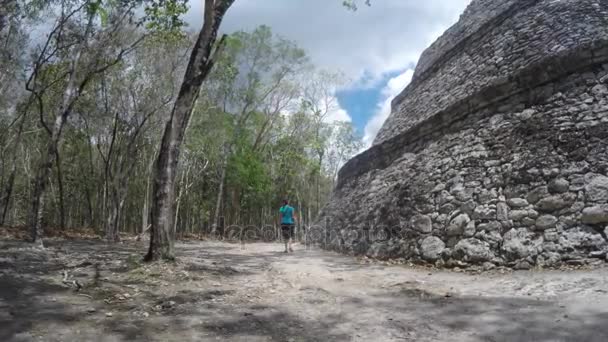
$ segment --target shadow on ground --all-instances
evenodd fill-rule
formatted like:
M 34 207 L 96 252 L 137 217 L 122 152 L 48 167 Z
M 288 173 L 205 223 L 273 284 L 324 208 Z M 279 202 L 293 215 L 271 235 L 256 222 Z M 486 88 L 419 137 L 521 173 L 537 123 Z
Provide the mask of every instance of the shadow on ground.
M 0 341 L 31 341 L 42 335 L 46 341 L 81 341 L 83 336 L 98 336 L 97 341 L 186 341 L 217 337 L 228 340 L 259 341 L 287 341 L 290 337 L 295 341 L 352 341 L 356 333 L 337 328 L 349 324 L 357 331 L 389 330 L 400 332 L 400 339 L 414 341 L 445 341 L 446 332 L 455 336 L 465 336 L 471 341 L 603 342 L 608 341 L 608 312 L 590 312 L 568 315 L 558 303 L 538 300 L 506 297 L 444 297 L 418 289 L 402 288 L 368 296 L 353 296 L 344 298 L 339 309 L 325 312 L 312 320 L 282 306 L 266 306 L 248 302 L 236 303 L 221 302 L 217 299 L 234 295 L 234 289 L 196 287 L 191 277 L 192 287 L 163 297 L 154 286 L 141 290 L 141 301 L 154 305 L 173 302 L 171 306 L 145 318 L 133 317 L 134 305 L 113 306 L 115 314 L 109 318 L 104 313 L 105 303 L 101 299 L 76 296 L 74 290 L 52 281 L 47 276 L 61 271 L 77 255 L 91 263 L 102 263 L 105 273 L 128 272 L 130 268 L 125 263 L 143 252 L 141 246 L 130 245 L 110 246 L 97 242 L 59 242 L 50 244 L 46 251 L 18 249 L 19 245 L 2 245 L 11 247 L 0 251 L 0 337 Z M 274 263 L 286 258 L 317 257 L 327 258 L 328 267 L 343 271 L 360 270 L 366 266 L 344 257 L 334 258 L 320 251 L 307 256 L 285 255 L 279 252 L 235 253 L 235 246 L 186 244 L 179 247 L 179 256 L 187 262 L 184 269 L 201 277 L 215 279 L 243 278 L 264 273 Z M 389 312 L 389 318 L 381 322 L 362 318 L 377 312 Z M 62 326 L 63 333 L 39 331 L 39 326 Z M 313 290 L 305 302 L 312 308 L 320 303 L 315 301 Z M 86 314 L 86 307 L 96 308 L 95 314 Z M 79 338 L 72 332 L 78 329 L 84 333 Z M 307 289 L 302 289 L 302 296 L 306 295 Z

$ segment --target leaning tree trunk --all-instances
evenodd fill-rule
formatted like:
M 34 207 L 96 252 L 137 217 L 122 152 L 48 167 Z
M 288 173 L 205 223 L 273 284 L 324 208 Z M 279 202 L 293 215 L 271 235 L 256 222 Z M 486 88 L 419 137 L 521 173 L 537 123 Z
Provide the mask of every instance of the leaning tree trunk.
M 173 211 L 175 180 L 181 145 L 196 101 L 203 83 L 212 68 L 216 56 L 224 44 L 223 36 L 214 52 L 218 29 L 225 13 L 235 0 L 205 0 L 205 6 L 204 23 L 194 47 L 193 47 L 181 87 L 168 122 L 166 123 L 159 151 L 155 165 L 155 173 L 153 189 L 153 200 L 151 208 L 151 234 L 149 250 L 145 258 L 148 261 L 161 259 L 174 260 L 174 237 L 171 233 L 174 216 Z

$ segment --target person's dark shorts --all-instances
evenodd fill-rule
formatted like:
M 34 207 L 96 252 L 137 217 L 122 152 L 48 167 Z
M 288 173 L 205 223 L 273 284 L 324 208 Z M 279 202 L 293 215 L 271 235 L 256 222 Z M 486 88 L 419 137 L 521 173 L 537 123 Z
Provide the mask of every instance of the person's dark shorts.
M 287 240 L 288 239 L 293 239 L 295 234 L 295 226 L 292 224 L 283 224 L 281 225 L 282 235 L 283 239 Z

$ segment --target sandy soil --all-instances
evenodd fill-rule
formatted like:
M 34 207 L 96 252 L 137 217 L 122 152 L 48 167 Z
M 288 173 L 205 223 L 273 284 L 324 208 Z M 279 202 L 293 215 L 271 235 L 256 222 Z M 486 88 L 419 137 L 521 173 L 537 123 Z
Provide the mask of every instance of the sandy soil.
M 375 263 L 299 246 L 293 254 L 284 255 L 280 244 L 231 244 L 215 242 L 184 243 L 177 246 L 179 261 L 174 264 L 142 264 L 139 259 L 145 248 L 142 243 L 111 246 L 91 241 L 54 241 L 44 250 L 33 249 L 22 243 L 0 241 L 0 341 L 324 341 L 608 341 L 608 268 L 573 271 L 536 271 L 471 274 Z

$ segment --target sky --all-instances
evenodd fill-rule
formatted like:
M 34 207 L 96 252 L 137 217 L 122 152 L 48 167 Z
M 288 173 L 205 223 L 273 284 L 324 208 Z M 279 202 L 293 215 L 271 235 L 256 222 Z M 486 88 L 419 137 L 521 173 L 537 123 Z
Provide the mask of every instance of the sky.
M 269 25 L 274 33 L 292 41 L 305 50 L 317 67 L 329 70 L 341 70 L 352 81 L 343 88 L 335 91 L 339 106 L 332 114 L 330 119 L 351 121 L 363 137 L 366 146 L 370 145 L 379 129 L 390 113 L 390 101 L 405 88 L 410 81 L 416 64 L 422 51 L 456 21 L 470 0 L 372 0 L 372 7 L 363 6 L 363 0 L 359 0 L 359 10 L 355 12 L 347 10 L 342 6 L 342 0 L 237 0 L 226 15 L 220 31 L 229 33 L 240 30 L 251 30 L 260 25 Z M 203 0 L 190 0 L 191 7 L 186 19 L 194 30 L 201 26 Z

